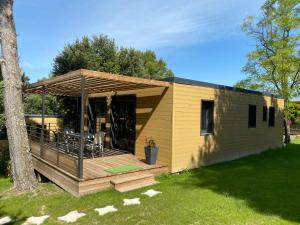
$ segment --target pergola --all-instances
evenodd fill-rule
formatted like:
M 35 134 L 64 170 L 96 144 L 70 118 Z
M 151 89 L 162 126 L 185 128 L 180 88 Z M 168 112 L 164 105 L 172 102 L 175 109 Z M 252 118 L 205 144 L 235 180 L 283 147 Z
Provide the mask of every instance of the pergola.
M 84 126 L 85 104 L 86 95 L 96 93 L 123 91 L 157 87 L 169 87 L 169 82 L 132 77 L 88 70 L 84 69 L 79 69 L 62 75 L 28 85 L 24 87 L 24 92 L 30 93 L 41 94 L 42 96 L 42 127 L 44 129 L 45 106 L 45 94 L 57 96 L 68 96 L 81 97 L 81 110 L 80 133 L 80 148 L 78 164 L 78 178 L 83 178 L 83 162 L 84 140 Z M 42 128 L 41 139 L 41 153 L 43 149 L 44 139 L 44 134 Z

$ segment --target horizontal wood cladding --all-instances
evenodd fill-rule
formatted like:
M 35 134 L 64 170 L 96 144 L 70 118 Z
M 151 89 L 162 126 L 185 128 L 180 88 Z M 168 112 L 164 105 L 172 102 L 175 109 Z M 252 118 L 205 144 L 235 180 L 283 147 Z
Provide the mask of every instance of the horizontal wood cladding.
M 59 156 L 57 161 L 57 149 L 54 149 L 47 146 L 44 146 L 43 151 L 43 160 L 44 160 L 53 165 L 58 167 L 63 170 L 73 175 L 73 176 L 77 176 L 78 161 L 77 158 L 73 157 L 62 152 L 59 152 Z M 40 143 L 38 142 L 32 141 L 30 147 L 31 145 L 31 150 L 32 154 L 38 157 L 41 157 L 40 147 Z
M 172 172 L 176 172 L 188 168 L 198 167 L 199 166 L 233 159 L 260 152 L 267 149 L 282 146 L 282 129 L 283 119 L 282 115 L 283 105 L 283 100 L 272 97 L 261 96 L 247 93 L 216 89 L 209 87 L 203 87 L 179 84 L 174 84 L 173 129 L 173 142 L 172 167 Z M 200 136 L 201 100 L 213 100 L 215 105 L 214 112 L 214 135 Z M 268 121 L 263 121 L 263 106 L 275 106 L 275 127 L 269 127 Z M 249 104 L 256 105 L 257 110 L 256 115 L 256 128 L 248 128 L 248 110 Z
M 159 148 L 158 159 L 157 163 L 161 165 L 168 165 L 170 169 L 171 162 L 172 142 L 172 116 L 173 98 L 172 85 L 169 87 L 161 87 L 142 89 L 135 90 L 129 91 L 121 91 L 112 94 L 121 95 L 129 95 L 133 94 L 137 96 L 136 109 L 136 131 L 135 154 L 138 158 L 145 158 L 144 150 L 145 142 L 146 138 L 152 137 L 156 142 Z M 88 97 L 98 97 L 110 95 L 113 93 L 104 93 L 102 94 L 93 94 Z
M 75 196 L 79 196 L 79 182 L 71 178 L 67 175 L 63 173 L 51 166 L 46 163 L 42 162 L 42 161 L 35 157 L 33 157 L 33 163 L 34 169 L 61 187 Z
M 46 129 L 51 131 L 55 131 L 60 129 L 62 126 L 62 120 L 61 118 L 49 117 L 45 117 L 44 120 L 44 124 Z M 34 126 L 38 125 L 42 125 L 42 118 L 40 117 L 26 117 L 25 120 L 26 120 L 26 124 L 29 125 Z

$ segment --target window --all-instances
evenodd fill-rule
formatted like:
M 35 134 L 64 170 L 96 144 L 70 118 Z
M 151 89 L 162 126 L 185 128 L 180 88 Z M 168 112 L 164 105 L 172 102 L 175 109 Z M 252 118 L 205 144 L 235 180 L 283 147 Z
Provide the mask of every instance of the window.
M 201 104 L 201 135 L 210 134 L 214 133 L 213 132 L 214 126 L 214 102 L 212 101 L 202 101 Z
M 248 120 L 248 127 L 251 128 L 255 128 L 256 126 L 256 105 L 249 105 Z
M 267 106 L 263 106 L 263 121 L 267 121 Z
M 269 125 L 270 127 L 274 127 L 275 125 L 275 108 L 273 107 L 269 107 Z

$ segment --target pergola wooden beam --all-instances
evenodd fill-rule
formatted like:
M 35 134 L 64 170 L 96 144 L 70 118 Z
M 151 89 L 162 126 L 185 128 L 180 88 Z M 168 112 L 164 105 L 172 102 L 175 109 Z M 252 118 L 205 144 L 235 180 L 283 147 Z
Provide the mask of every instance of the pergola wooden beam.
M 85 79 L 85 84 L 84 88 L 87 94 L 115 91 L 133 90 L 136 89 L 156 87 L 169 87 L 169 83 L 164 81 L 152 80 L 142 78 L 125 76 L 102 72 L 93 71 L 84 69 L 73 71 L 66 74 L 62 75 L 43 81 L 31 84 L 28 86 L 24 87 L 24 91 L 30 93 L 43 93 L 43 87 L 45 88 L 44 93 L 52 95 L 63 96 L 80 96 L 81 90 L 81 78 L 84 77 Z

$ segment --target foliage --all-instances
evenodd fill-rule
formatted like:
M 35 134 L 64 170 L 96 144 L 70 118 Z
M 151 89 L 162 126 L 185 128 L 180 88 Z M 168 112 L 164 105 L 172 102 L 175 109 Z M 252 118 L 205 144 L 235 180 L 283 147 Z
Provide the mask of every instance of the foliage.
M 289 110 L 291 114 L 291 118 L 293 122 L 293 125 L 294 123 L 297 127 L 300 122 L 299 120 L 300 110 L 300 104 L 297 102 L 291 102 L 289 103 L 290 107 L 289 105 L 290 109 Z
M 23 94 L 24 112 L 27 114 L 41 114 L 42 108 L 42 95 L 40 94 L 25 93 Z M 46 95 L 45 96 L 45 114 L 48 115 L 62 115 L 64 111 L 63 112 L 61 104 L 58 100 L 56 96 Z M 27 76 L 23 76 L 23 80 L 22 78 L 24 84 L 28 84 L 29 83 L 29 79 Z M 48 78 L 43 78 L 37 81 L 42 81 L 47 79 Z
M 167 68 L 166 63 L 163 59 L 158 59 L 153 51 L 142 51 L 131 48 L 117 47 L 113 39 L 111 39 L 106 36 L 101 35 L 99 36 L 94 36 L 91 38 L 85 37 L 65 46 L 62 52 L 61 52 L 55 57 L 52 71 L 54 76 L 56 76 L 67 73 L 67 72 L 83 68 L 83 69 L 87 69 L 131 76 L 140 77 L 151 79 L 161 79 L 173 76 L 173 72 Z M 78 130 L 80 118 L 78 112 L 78 101 L 80 104 L 80 98 L 60 97 L 59 100 L 65 113 L 65 117 L 73 119 L 71 120 L 64 120 L 64 125 Z
M 220 224 L 224 225 L 241 224 L 259 225 L 263 224 L 274 225 L 295 225 L 300 223 L 300 216 L 299 212 L 300 198 L 299 192 L 300 182 L 299 178 L 300 174 L 300 151 L 299 144 L 291 144 L 284 148 L 265 152 L 260 154 L 229 162 L 193 170 L 177 175 L 169 175 L 156 178 L 159 182 L 151 188 L 163 193 L 151 198 L 140 194 L 146 191 L 149 187 L 123 193 L 110 190 L 88 195 L 80 198 L 74 197 L 60 189 L 55 185 L 48 183 L 41 184 L 38 192 L 19 195 L 15 195 L 9 192 L 9 180 L 0 178 L 0 215 L 9 215 L 13 217 L 16 224 L 23 224 L 27 217 L 34 215 L 51 215 L 45 224 L 62 224 L 56 218 L 74 210 L 78 210 L 88 214 L 73 224 L 99 224 L 99 215 L 94 212 L 95 208 L 104 207 L 108 205 L 114 205 L 119 211 L 101 217 L 101 225 L 118 224 L 122 225 L 133 224 L 170 224 L 174 225 L 191 224 L 200 224 L 211 225 Z M 141 205 L 127 207 L 123 205 L 123 198 L 141 198 Z
M 42 108 L 42 97 L 40 94 L 36 94 L 26 93 L 23 98 L 24 100 L 24 112 L 27 114 L 41 114 Z M 48 115 L 59 115 L 63 114 L 61 103 L 58 101 L 57 100 L 55 96 L 45 95 L 45 114 Z
M 248 61 L 243 70 L 248 76 L 245 80 L 238 82 L 236 86 L 259 90 L 267 90 L 273 93 L 276 93 L 288 101 L 299 94 L 300 74 L 300 55 L 299 46 L 300 35 L 299 31 L 300 27 L 300 9 L 299 0 L 267 0 L 262 7 L 262 18 L 256 20 L 252 17 L 247 17 L 242 27 L 243 31 L 256 40 L 256 48 L 248 54 Z M 288 115 L 288 109 L 285 113 Z
M 145 147 L 148 148 L 156 148 L 156 144 L 153 138 L 151 136 L 150 138 L 146 138 L 145 143 Z
M 10 164 L 10 160 L 9 151 L 8 147 L 1 147 L 0 150 L 0 177 L 6 177 L 10 175 L 9 172 L 10 174 L 10 167 L 9 169 Z
M 267 86 L 267 87 L 262 84 L 257 82 L 252 82 L 254 81 L 250 78 L 246 78 L 246 79 L 239 80 L 234 86 L 234 87 L 238 88 L 251 90 L 263 92 L 272 94 L 276 94 L 275 90 Z
M 99 36 L 93 36 L 92 38 L 84 37 L 82 39 L 78 39 L 74 42 L 65 46 L 62 52 L 61 52 L 55 57 L 52 71 L 54 75 L 61 75 L 73 70 L 81 69 L 81 68 L 118 74 L 122 74 L 130 76 L 142 77 L 152 79 L 160 79 L 173 76 L 173 72 L 166 67 L 166 62 L 162 59 L 158 59 L 153 51 L 141 51 L 131 48 L 117 47 L 113 39 L 111 39 L 106 36 L 101 35 Z
M 289 119 L 294 115 L 293 108 L 290 104 L 291 100 L 300 94 L 300 18 L 300 0 L 267 0 L 261 8 L 262 12 L 262 17 L 256 21 L 253 17 L 247 17 L 242 27 L 244 32 L 255 39 L 256 43 L 256 48 L 248 54 L 248 61 L 243 70 L 248 76 L 245 80 L 239 81 L 235 86 L 253 89 L 266 90 L 272 93 L 276 93 L 284 99 L 284 117 L 285 139 L 285 143 L 290 143 Z

